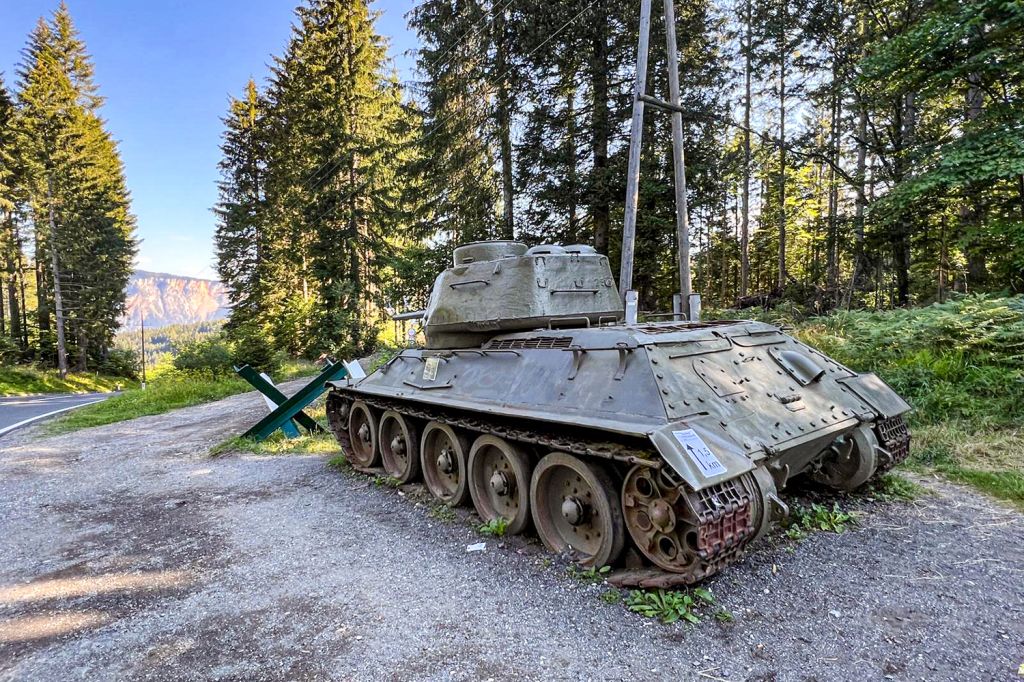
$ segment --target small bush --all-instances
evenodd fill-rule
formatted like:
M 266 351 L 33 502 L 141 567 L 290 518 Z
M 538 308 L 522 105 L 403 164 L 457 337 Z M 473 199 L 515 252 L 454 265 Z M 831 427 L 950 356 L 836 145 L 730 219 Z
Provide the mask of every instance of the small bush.
M 7 336 L 0 336 L 0 366 L 7 365 L 12 365 L 20 359 L 20 350 L 16 343 Z
M 220 337 L 216 336 L 189 343 L 177 349 L 177 354 L 173 362 L 174 368 L 180 371 L 205 373 L 215 377 L 225 376 L 233 371 L 232 351 L 228 344 Z
M 231 360 L 234 365 L 240 366 L 246 364 L 263 372 L 272 373 L 279 369 L 287 356 L 280 352 L 275 352 L 270 343 L 267 333 L 251 324 L 247 324 L 237 329 L 232 330 L 230 337 L 232 342 L 231 353 Z
M 437 504 L 432 506 L 429 513 L 430 517 L 440 521 L 451 522 L 457 519 L 456 511 L 446 504 Z
M 795 529 L 801 531 L 820 531 L 840 534 L 846 531 L 848 525 L 855 523 L 854 517 L 849 513 L 841 509 L 836 502 L 831 508 L 815 503 L 808 507 L 795 507 L 790 515 L 787 532 L 790 537 L 801 535 L 795 532 L 789 533 Z
M 926 491 L 921 486 L 897 474 L 887 473 L 873 481 L 868 491 L 880 500 L 887 501 L 911 501 L 921 496 Z
M 611 571 L 611 566 L 593 567 L 583 569 L 572 564 L 568 569 L 569 576 L 586 583 L 595 584 L 604 582 L 607 576 Z
M 115 348 L 110 350 L 99 368 L 100 372 L 107 375 L 125 378 L 135 380 L 139 378 L 141 367 L 140 357 L 138 353 L 132 350 Z

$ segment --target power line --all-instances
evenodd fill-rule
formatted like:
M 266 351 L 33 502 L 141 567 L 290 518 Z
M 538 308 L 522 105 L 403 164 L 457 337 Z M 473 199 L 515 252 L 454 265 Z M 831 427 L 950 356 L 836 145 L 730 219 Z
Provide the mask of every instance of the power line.
M 493 23 L 494 18 L 497 16 L 497 7 L 494 7 L 485 17 L 484 24 L 468 30 L 439 55 L 431 57 L 431 60 L 440 60 L 440 58 L 447 54 L 457 47 L 466 38 L 477 33 L 489 23 Z M 500 10 L 502 13 L 509 8 L 515 0 L 508 0 Z M 433 65 L 439 71 L 449 64 L 456 55 L 455 55 L 440 66 Z

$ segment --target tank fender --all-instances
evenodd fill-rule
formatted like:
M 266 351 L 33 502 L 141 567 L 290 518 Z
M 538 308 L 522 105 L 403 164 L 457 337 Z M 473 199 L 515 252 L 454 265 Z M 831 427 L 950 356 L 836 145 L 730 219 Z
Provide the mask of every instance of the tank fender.
M 913 408 L 886 383 L 874 373 L 865 373 L 852 377 L 839 379 L 838 383 L 844 385 L 874 410 L 880 417 L 884 419 L 900 415 L 910 411 Z
M 683 480 L 696 491 L 736 477 L 753 469 L 754 464 L 741 448 L 729 438 L 698 422 L 688 421 L 679 421 L 667 425 L 649 434 L 652 443 L 662 457 Z

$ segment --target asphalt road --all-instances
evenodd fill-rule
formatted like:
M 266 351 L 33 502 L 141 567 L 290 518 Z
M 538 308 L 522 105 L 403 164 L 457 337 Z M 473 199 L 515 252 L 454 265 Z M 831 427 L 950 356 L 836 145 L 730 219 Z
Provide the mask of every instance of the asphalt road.
M 61 410 L 78 407 L 94 402 L 105 400 L 111 394 L 101 393 L 90 393 L 88 394 L 67 394 L 0 398 L 0 437 L 24 422 Z

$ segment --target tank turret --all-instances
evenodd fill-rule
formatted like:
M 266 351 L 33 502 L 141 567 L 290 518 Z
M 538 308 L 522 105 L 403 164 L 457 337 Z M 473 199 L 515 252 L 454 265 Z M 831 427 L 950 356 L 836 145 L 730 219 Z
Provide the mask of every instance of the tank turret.
M 529 248 L 523 243 L 511 241 L 488 241 L 468 244 L 454 250 L 454 264 L 436 279 L 425 315 L 426 346 L 431 349 L 476 347 L 497 333 L 548 328 L 586 327 L 622 320 L 623 306 L 614 282 L 607 257 L 598 253 L 593 247 L 582 245 L 564 246 L 542 245 Z

